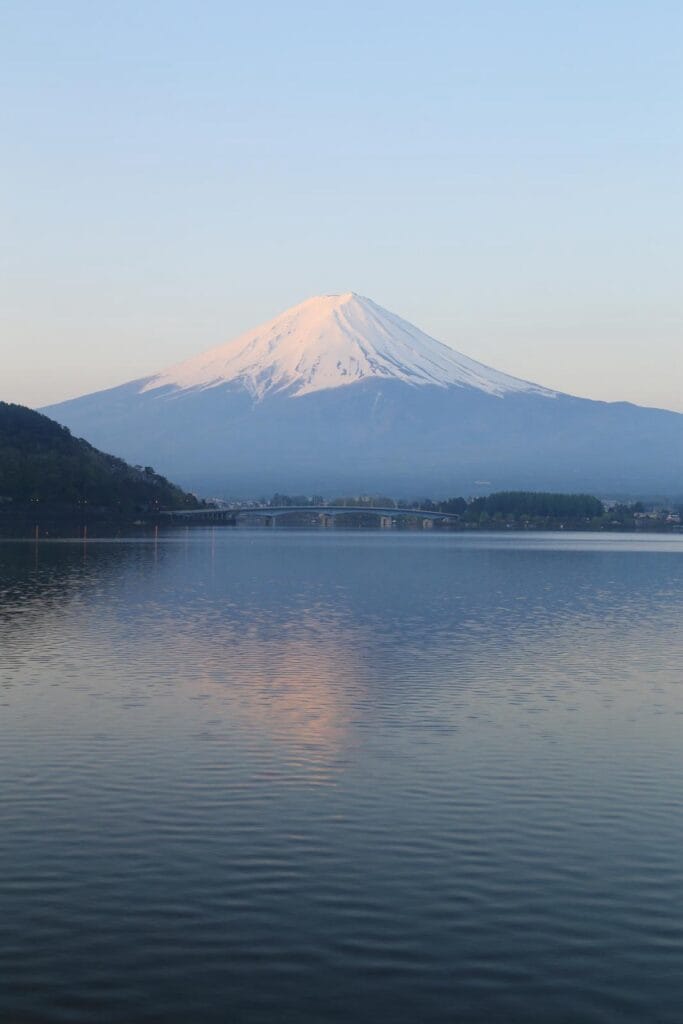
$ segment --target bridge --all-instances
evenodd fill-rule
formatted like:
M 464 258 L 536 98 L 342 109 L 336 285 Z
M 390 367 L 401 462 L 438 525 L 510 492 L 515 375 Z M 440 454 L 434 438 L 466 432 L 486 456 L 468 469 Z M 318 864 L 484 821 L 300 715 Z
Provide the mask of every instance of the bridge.
M 434 523 L 455 523 L 461 518 L 455 514 L 430 511 L 417 508 L 402 508 L 328 505 L 310 506 L 287 505 L 289 506 L 264 506 L 237 508 L 212 508 L 163 512 L 161 514 L 172 521 L 190 523 L 221 523 L 235 525 L 240 521 L 252 519 L 264 521 L 265 525 L 274 527 L 278 519 L 294 514 L 304 514 L 317 519 L 323 527 L 332 527 L 337 519 L 345 516 L 362 514 L 374 516 L 379 519 L 381 528 L 390 528 L 398 518 L 421 520 L 423 528 L 433 527 Z

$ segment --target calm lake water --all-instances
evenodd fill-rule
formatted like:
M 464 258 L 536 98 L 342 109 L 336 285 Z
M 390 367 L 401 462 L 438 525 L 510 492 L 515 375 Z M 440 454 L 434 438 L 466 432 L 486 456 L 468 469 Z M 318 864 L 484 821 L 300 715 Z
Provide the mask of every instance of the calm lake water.
M 375 532 L 216 529 L 174 534 L 153 542 L 0 543 L 0 1019 L 4 1024 L 194 1022 L 553 1024 L 682 1024 L 683 1008 L 683 537 L 576 535 L 458 535 Z

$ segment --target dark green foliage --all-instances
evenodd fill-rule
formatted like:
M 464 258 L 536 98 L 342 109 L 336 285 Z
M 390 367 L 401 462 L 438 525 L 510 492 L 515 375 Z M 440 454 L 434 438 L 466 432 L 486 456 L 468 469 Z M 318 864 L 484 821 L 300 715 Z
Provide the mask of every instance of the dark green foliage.
M 593 495 L 549 492 L 505 491 L 475 498 L 453 497 L 436 501 L 427 497 L 396 500 L 384 495 L 324 498 L 274 494 L 270 506 L 294 506 L 306 508 L 324 505 L 343 506 L 358 511 L 358 524 L 371 521 L 364 514 L 365 510 L 381 508 L 415 512 L 408 518 L 396 517 L 400 526 L 409 527 L 420 523 L 422 512 L 443 513 L 444 520 L 435 519 L 436 527 L 459 530 L 623 530 L 644 529 L 679 530 L 680 522 L 672 514 L 683 510 L 675 504 L 664 511 L 653 509 L 645 522 L 637 516 L 646 509 L 642 502 L 605 504 Z
M 120 459 L 100 452 L 85 441 L 74 438 L 68 430 L 48 418 L 25 407 L 0 402 L 0 501 L 17 505 L 38 504 L 42 507 L 64 505 L 105 509 L 122 513 L 198 507 L 197 500 L 159 475 L 150 467 L 132 467 Z
M 484 514 L 490 518 L 503 517 L 512 517 L 516 519 L 530 518 L 578 520 L 602 517 L 604 511 L 602 502 L 594 496 L 583 494 L 568 494 L 544 492 L 505 491 L 474 499 L 467 508 L 467 519 L 478 520 Z
M 468 506 L 467 501 L 462 497 L 456 497 L 442 501 L 438 503 L 438 511 L 448 514 L 461 515 L 465 512 Z
M 588 522 L 602 521 L 606 514 L 601 501 L 592 495 L 518 491 L 506 491 L 468 500 L 463 497 L 455 497 L 438 501 L 425 497 L 408 500 L 397 500 L 384 495 L 345 497 L 333 497 L 326 504 L 360 509 L 380 508 L 417 509 L 428 512 L 437 512 L 459 517 L 463 524 L 494 527 L 498 524 L 546 526 L 570 525 L 583 526 Z M 324 503 L 322 499 L 275 494 L 269 503 L 274 506 L 310 506 Z M 633 526 L 633 508 L 624 505 L 622 522 L 626 522 L 628 515 Z

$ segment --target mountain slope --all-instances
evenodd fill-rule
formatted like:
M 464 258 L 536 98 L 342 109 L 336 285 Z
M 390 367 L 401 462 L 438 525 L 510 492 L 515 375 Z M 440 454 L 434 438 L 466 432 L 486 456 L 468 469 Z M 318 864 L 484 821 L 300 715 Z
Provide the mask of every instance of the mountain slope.
M 563 395 L 498 372 L 457 353 L 368 300 L 349 294 L 311 299 L 232 342 L 144 379 L 48 408 L 50 415 L 96 443 L 137 462 L 150 460 L 189 487 L 216 494 L 248 495 L 295 490 L 302 493 L 383 491 L 401 495 L 463 493 L 513 488 L 553 490 L 576 489 L 618 494 L 649 492 L 680 494 L 683 489 L 683 415 L 620 403 L 603 403 Z
M 0 402 L 0 496 L 4 503 L 21 504 L 38 501 L 42 506 L 83 503 L 107 509 L 128 510 L 145 507 L 172 508 L 194 507 L 197 500 L 151 470 L 133 467 L 115 457 L 100 452 L 85 441 L 73 437 L 67 429 L 47 417 L 22 406 Z
M 168 369 L 144 382 L 140 392 L 145 393 L 164 387 L 184 390 L 203 389 L 237 381 L 257 400 L 281 391 L 296 397 L 322 390 L 344 386 L 372 378 L 399 380 L 415 386 L 470 386 L 495 395 L 513 392 L 535 392 L 552 397 L 554 393 L 501 373 L 456 352 L 370 300 L 352 293 L 311 298 L 228 343 Z

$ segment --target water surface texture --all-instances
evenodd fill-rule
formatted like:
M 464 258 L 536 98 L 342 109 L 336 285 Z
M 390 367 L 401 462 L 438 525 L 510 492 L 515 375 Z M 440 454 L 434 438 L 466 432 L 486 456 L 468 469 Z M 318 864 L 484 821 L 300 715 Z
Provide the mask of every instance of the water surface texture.
M 0 543 L 0 1020 L 17 1024 L 52 1022 L 212 1022 L 548 1024 L 679 1024 L 683 1018 L 683 537 L 519 536 L 227 529 L 173 534 L 160 542 Z

